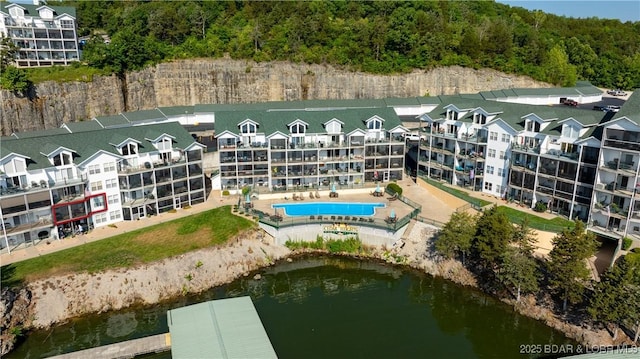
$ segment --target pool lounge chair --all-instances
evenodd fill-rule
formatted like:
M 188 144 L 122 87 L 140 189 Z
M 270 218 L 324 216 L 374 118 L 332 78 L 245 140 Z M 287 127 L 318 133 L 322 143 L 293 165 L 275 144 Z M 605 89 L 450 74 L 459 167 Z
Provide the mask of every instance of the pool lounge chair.
M 299 198 L 296 192 L 295 194 L 294 192 L 293 196 L 293 200 L 297 200 L 295 201 L 299 200 Z
M 309 198 L 314 199 L 314 194 L 311 192 L 309 192 Z
M 305 194 L 301 192 L 299 199 L 302 200 L 306 199 L 305 198 L 304 195 Z
M 320 195 L 318 191 L 316 191 L 315 194 L 315 198 L 318 198 L 319 200 L 320 196 Z

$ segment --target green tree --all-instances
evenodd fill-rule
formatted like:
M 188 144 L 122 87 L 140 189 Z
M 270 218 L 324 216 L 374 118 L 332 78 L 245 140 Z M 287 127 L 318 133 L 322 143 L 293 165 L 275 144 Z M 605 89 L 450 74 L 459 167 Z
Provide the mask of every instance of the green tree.
M 0 33 L 0 74 L 2 74 L 7 67 L 14 61 L 15 56 L 19 49 L 17 45 L 12 41 L 10 37 L 6 37 Z
M 616 340 L 618 334 L 619 328 L 625 320 L 629 319 L 634 320 L 638 313 L 638 305 L 640 298 L 638 294 L 638 283 L 634 283 L 634 270 L 629 262 L 622 256 L 614 266 L 605 272 L 601 278 L 600 282 L 595 285 L 594 292 L 590 299 L 587 309 L 588 312 L 594 320 L 613 325 L 613 339 Z
M 500 270 L 498 273 L 498 277 L 507 288 L 515 288 L 516 292 L 516 299 L 519 303 L 521 297 L 521 293 L 531 293 L 538 290 L 538 268 L 536 260 L 533 256 L 534 248 L 534 244 L 536 240 L 534 232 L 529 226 L 529 220 L 526 216 L 523 221 L 517 226 L 513 233 L 512 242 L 507 248 L 503 256 Z
M 568 57 L 563 48 L 559 45 L 554 45 L 549 52 L 545 66 L 547 74 L 547 81 L 555 85 L 566 86 L 574 86 L 577 79 L 576 67 L 569 63 Z
M 471 242 L 476 230 L 475 228 L 476 218 L 468 213 L 464 212 L 456 212 L 451 215 L 450 219 L 445 225 L 437 237 L 435 243 L 436 250 L 447 258 L 452 258 L 457 255 L 461 255 L 463 264 L 465 263 L 465 259 L 471 248 Z
M 472 253 L 480 266 L 484 269 L 494 271 L 498 269 L 502 258 L 506 250 L 508 242 L 512 239 L 513 226 L 505 214 L 499 211 L 495 205 L 489 209 L 484 211 L 477 222 L 475 235 L 472 241 Z
M 565 229 L 552 240 L 553 248 L 549 255 L 548 269 L 549 283 L 552 290 L 563 302 L 563 310 L 566 311 L 568 302 L 575 304 L 580 302 L 585 288 L 585 284 L 590 280 L 591 276 L 590 271 L 587 266 L 587 259 L 594 255 L 597 247 L 594 234 L 586 231 L 584 223 L 576 219 L 575 226 L 571 229 Z
M 28 78 L 26 71 L 22 69 L 19 69 L 13 66 L 5 67 L 0 76 L 0 87 L 7 90 L 13 91 L 17 95 L 22 96 L 26 95 L 32 83 Z

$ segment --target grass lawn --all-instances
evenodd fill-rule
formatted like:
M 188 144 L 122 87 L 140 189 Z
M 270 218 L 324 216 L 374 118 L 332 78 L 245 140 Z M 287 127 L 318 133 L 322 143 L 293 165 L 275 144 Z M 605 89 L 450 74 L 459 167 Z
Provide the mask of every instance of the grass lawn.
M 115 236 L 35 258 L 0 267 L 2 286 L 15 285 L 25 281 L 30 281 L 55 275 L 87 271 L 92 272 L 113 268 L 126 267 L 146 263 L 181 254 L 198 249 L 214 246 L 225 242 L 234 235 L 253 226 L 253 221 L 231 214 L 230 205 L 208 211 Z
M 529 218 L 529 226 L 534 229 L 543 230 L 541 231 L 559 232 L 568 227 L 573 227 L 574 222 L 560 217 L 556 217 L 550 220 L 539 217 L 535 215 L 524 212 L 505 206 L 499 206 L 497 211 L 504 213 L 513 224 L 520 224 L 526 216 Z
M 452 188 L 432 179 L 425 176 L 421 176 L 421 178 L 431 185 L 438 188 L 459 198 L 467 202 L 479 207 L 483 207 L 492 203 L 488 201 L 476 198 L 470 195 L 465 191 Z

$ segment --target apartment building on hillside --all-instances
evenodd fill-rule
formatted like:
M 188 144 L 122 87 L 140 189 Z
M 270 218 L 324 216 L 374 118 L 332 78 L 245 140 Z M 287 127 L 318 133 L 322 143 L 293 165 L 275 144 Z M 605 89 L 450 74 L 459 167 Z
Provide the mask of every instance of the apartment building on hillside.
M 41 67 L 59 65 L 66 65 L 79 60 L 80 56 L 78 44 L 76 15 L 75 8 L 64 6 L 50 6 L 36 0 L 31 4 L 7 2 L 0 2 L 0 36 L 9 37 L 18 48 L 15 61 L 16 67 Z
M 205 202 L 205 176 L 202 169 L 203 146 L 197 142 L 176 122 L 104 129 L 87 128 L 94 122 L 80 123 L 68 127 L 76 127 L 74 133 L 65 128 L 21 134 L 18 138 L 3 138 L 0 144 L 0 207 L 4 240 L 0 242 L 0 246 L 11 246 L 72 234 L 81 226 L 84 230 L 126 220 L 134 220 L 184 206 Z
M 405 143 L 402 134 L 407 132 L 392 107 L 364 108 L 336 108 L 327 100 L 323 108 L 305 109 L 279 109 L 243 110 L 243 105 L 238 105 L 234 111 L 219 111 L 215 113 L 215 125 L 220 164 L 221 188 L 235 190 L 244 186 L 252 186 L 257 190 L 307 190 L 333 186 L 360 186 L 368 182 L 401 180 L 404 174 Z

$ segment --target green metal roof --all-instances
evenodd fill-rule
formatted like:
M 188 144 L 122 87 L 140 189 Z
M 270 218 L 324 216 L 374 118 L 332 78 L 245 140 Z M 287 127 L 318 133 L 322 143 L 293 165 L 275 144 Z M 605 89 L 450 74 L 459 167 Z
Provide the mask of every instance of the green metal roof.
M 46 6 L 50 8 L 54 11 L 54 17 L 61 15 L 65 13 L 74 17 L 76 17 L 76 10 L 74 7 L 64 6 L 52 6 L 47 4 L 35 5 L 27 3 L 18 3 L 4 2 L 0 2 L 0 9 L 8 14 L 7 6 L 12 4 L 16 4 L 24 8 L 25 16 L 40 18 L 39 13 L 36 9 L 42 6 Z
M 175 116 L 189 114 L 193 114 L 194 112 L 194 106 L 174 106 L 172 107 L 159 107 L 158 110 L 162 112 L 164 115 L 169 116 Z
M 94 131 L 98 130 L 103 129 L 103 128 L 100 123 L 99 123 L 95 121 L 81 121 L 79 122 L 70 122 L 63 124 L 73 133 L 79 132 Z
M 171 354 L 173 359 L 198 358 L 214 359 L 219 358 L 277 358 L 277 357 L 250 297 L 231 298 L 205 302 L 171 310 L 167 314 L 171 340 Z
M 287 125 L 298 119 L 308 124 L 307 133 L 327 133 L 323 125 L 334 118 L 343 122 L 342 132 L 347 133 L 359 128 L 365 128 L 365 120 L 377 115 L 384 120 L 383 128 L 388 130 L 402 124 L 392 107 L 383 107 L 381 108 L 338 109 L 300 110 L 234 111 L 216 112 L 216 120 L 215 127 L 217 135 L 227 130 L 233 133 L 239 133 L 238 124 L 248 119 L 258 123 L 258 132 L 269 135 L 279 131 L 283 133 L 290 133 Z
M 114 127 L 126 125 L 128 125 L 131 123 L 121 114 L 117 114 L 119 115 L 105 116 L 96 117 L 93 119 L 97 121 L 101 124 L 106 128 L 110 127 Z
M 140 141 L 139 153 L 143 153 L 155 151 L 155 147 L 145 138 L 155 138 L 160 134 L 165 133 L 175 137 L 174 146 L 184 149 L 195 142 L 191 135 L 177 122 L 158 123 L 144 126 L 133 126 L 72 133 L 63 134 L 47 137 L 45 142 L 42 137 L 31 137 L 9 140 L 3 140 L 0 144 L 1 157 L 11 153 L 19 154 L 31 158 L 27 163 L 28 170 L 40 169 L 53 167 L 48 158 L 44 155 L 61 147 L 67 148 L 74 151 L 73 160 L 75 164 L 81 163 L 100 150 L 120 156 L 119 152 L 112 144 L 114 140 L 130 138 Z
M 167 118 L 162 112 L 157 109 L 151 110 L 142 110 L 122 113 L 123 116 L 131 122 L 135 122 L 155 120 L 163 120 Z
M 54 129 L 41 130 L 37 131 L 33 131 L 14 133 L 12 134 L 17 138 L 21 138 L 42 137 L 52 136 L 56 135 L 65 134 L 69 133 L 69 131 L 63 128 L 52 128 Z
M 631 120 L 637 123 L 640 123 L 640 89 L 630 95 L 628 99 L 620 109 L 619 112 L 615 113 L 614 118 L 626 117 Z

